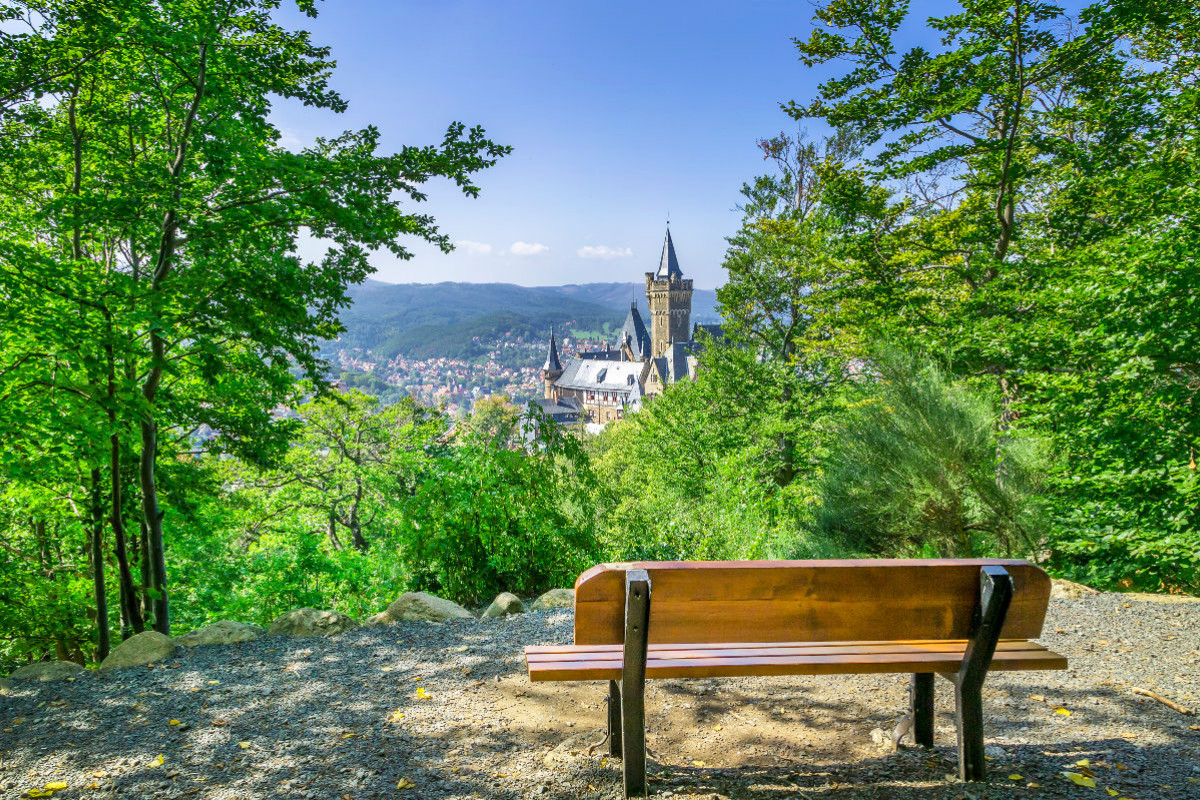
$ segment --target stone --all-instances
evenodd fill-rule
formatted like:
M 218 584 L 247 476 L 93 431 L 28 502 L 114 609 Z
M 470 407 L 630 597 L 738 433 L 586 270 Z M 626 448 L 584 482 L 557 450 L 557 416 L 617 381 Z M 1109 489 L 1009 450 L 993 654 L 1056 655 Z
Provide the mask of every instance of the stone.
M 335 611 L 301 608 L 286 613 L 277 618 L 269 627 L 268 634 L 288 635 L 301 637 L 328 636 L 341 633 L 359 626 L 358 621 L 347 615 Z
M 526 609 L 522 601 L 515 594 L 504 592 L 497 596 L 482 614 L 482 618 L 495 618 L 504 617 L 515 614 L 525 613 Z
M 1062 579 L 1052 579 L 1051 597 L 1059 599 L 1077 599 L 1088 596 L 1099 594 L 1099 591 L 1085 585 Z
M 365 624 L 374 625 L 403 621 L 441 621 L 457 618 L 473 618 L 472 614 L 460 605 L 449 600 L 424 592 L 404 593 L 384 611 L 366 619 Z
M 56 661 L 52 662 L 38 662 L 21 667 L 14 671 L 9 677 L 12 681 L 35 681 L 42 682 L 60 680 L 75 676 L 84 671 L 83 667 L 73 662 L 65 661 Z
M 3 696 L 9 693 L 14 687 L 12 681 L 6 678 L 0 678 L 0 696 Z
M 219 645 L 250 641 L 256 639 L 265 632 L 256 625 L 227 620 L 220 620 L 202 628 L 174 639 L 176 644 L 188 647 L 203 645 Z
M 985 756 L 995 759 L 1006 757 L 1007 753 L 1003 748 L 997 745 L 985 745 L 984 752 Z
M 170 637 L 156 631 L 144 631 L 127 639 L 114 648 L 100 666 L 101 670 L 138 666 L 166 659 L 174 652 L 176 646 Z
M 536 611 L 547 610 L 557 608 L 574 608 L 574 589 L 557 588 L 549 590 L 537 598 L 531 605 L 531 610 Z

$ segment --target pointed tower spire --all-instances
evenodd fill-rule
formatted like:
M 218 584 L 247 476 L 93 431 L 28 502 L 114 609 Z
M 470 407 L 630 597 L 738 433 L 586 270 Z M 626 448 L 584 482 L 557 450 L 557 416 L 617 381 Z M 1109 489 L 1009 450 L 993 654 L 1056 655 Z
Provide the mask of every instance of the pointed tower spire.
M 553 327 L 551 327 L 551 333 L 547 357 L 542 369 L 545 372 L 562 372 L 562 366 L 558 355 L 555 337 Z
M 682 273 L 675 252 L 669 228 L 668 225 L 666 233 L 659 267 L 655 277 L 660 279 L 667 278 L 682 278 Z

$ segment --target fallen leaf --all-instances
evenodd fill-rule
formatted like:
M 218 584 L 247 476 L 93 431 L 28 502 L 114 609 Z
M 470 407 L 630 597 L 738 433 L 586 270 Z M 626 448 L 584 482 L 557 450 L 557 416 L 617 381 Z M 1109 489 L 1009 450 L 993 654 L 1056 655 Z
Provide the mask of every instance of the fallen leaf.
M 353 733 L 347 733 L 342 736 L 342 739 L 354 738 L 357 735 Z
M 177 726 L 181 724 L 181 722 L 177 719 L 171 719 L 168 724 L 170 726 Z
M 1080 767 L 1086 767 L 1090 766 L 1090 759 L 1082 759 L 1075 762 L 1075 766 Z
M 715 725 L 712 730 L 715 732 L 719 732 L 723 729 L 723 725 Z
M 416 699 L 429 699 L 430 696 L 423 687 L 418 687 L 416 694 Z
M 1018 774 L 1012 774 L 1007 777 L 1011 780 L 1018 781 L 1023 780 L 1023 776 L 1022 776 Z
M 1041 695 L 1029 695 L 1029 699 L 1039 702 L 1045 702 L 1046 700 L 1045 696 Z
M 148 765 L 151 767 L 155 767 L 162 766 L 164 762 L 164 758 L 162 754 L 160 754 Z
M 217 680 L 211 680 L 206 683 L 209 685 L 218 685 L 220 682 Z
M 697 767 L 703 767 L 707 766 L 706 762 L 699 760 L 694 760 L 690 763 Z
M 406 777 L 398 782 L 396 787 L 398 790 L 402 790 L 412 788 L 415 784 Z
M 247 749 L 251 747 L 251 742 L 247 741 L 243 741 L 238 743 L 239 748 L 243 749 Z
M 1107 792 L 1109 796 L 1113 796 L 1114 797 L 1119 795 L 1119 792 L 1110 788 L 1106 788 L 1106 792 Z
M 1094 779 L 1081 774 L 1067 771 L 1063 771 L 1062 775 L 1077 785 L 1089 788 L 1095 788 L 1096 786 Z
M 1059 715 L 1065 716 L 1069 716 L 1073 713 L 1071 711 L 1065 708 L 1059 708 L 1055 709 L 1054 714 Z
M 397 709 L 390 713 L 387 719 L 388 722 L 398 723 L 405 718 L 405 713 Z

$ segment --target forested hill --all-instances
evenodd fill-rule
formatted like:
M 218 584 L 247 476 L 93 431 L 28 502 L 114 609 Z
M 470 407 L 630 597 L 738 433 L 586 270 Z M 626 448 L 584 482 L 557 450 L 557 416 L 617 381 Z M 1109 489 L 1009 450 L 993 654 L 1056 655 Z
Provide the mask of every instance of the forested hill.
M 633 283 L 603 283 L 534 287 L 497 283 L 392 284 L 370 280 L 350 290 L 353 305 L 341 315 L 347 330 L 338 341 L 329 343 L 326 350 L 361 347 L 384 357 L 432 358 L 437 357 L 469 358 L 480 354 L 485 343 L 508 334 L 526 337 L 544 336 L 551 326 L 591 332 L 620 324 L 633 298 L 645 314 L 644 286 Z M 693 297 L 693 321 L 718 321 L 714 290 L 697 290 Z

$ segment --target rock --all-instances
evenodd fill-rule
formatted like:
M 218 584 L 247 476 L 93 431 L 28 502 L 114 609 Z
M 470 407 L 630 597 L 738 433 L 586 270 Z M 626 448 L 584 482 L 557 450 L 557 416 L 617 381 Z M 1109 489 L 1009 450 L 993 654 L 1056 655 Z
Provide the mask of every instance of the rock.
M 144 631 L 129 638 L 114 648 L 99 666 L 103 670 L 137 666 L 165 659 L 173 653 L 176 646 L 170 637 L 156 631 Z
M 558 588 L 550 590 L 538 597 L 531 605 L 531 610 L 535 611 L 546 610 L 556 608 L 573 608 L 574 604 L 574 590 Z
M 0 678 L 0 696 L 3 696 L 13 689 L 13 685 L 12 681 L 6 678 Z
M 1099 591 L 1085 585 L 1061 579 L 1052 579 L 1051 597 L 1061 599 L 1077 599 L 1088 596 L 1099 594 Z
M 385 610 L 367 619 L 365 624 L 374 625 L 402 621 L 441 621 L 454 618 L 473 618 L 470 612 L 456 603 L 425 592 L 404 593 Z
M 557 746 L 543 756 L 543 763 L 549 768 L 568 763 L 587 753 L 590 743 L 600 737 L 588 732 L 582 732 L 571 736 L 564 740 Z
M 984 748 L 984 752 L 985 756 L 995 759 L 998 758 L 1002 758 L 1007 755 L 1007 752 L 1001 747 L 997 745 L 986 745 Z
M 8 677 L 13 681 L 37 681 L 42 682 L 59 680 L 75 676 L 84 671 L 83 667 L 73 662 L 63 661 L 39 662 L 27 665 L 17 669 Z
M 353 618 L 335 611 L 302 608 L 285 613 L 272 622 L 267 632 L 271 634 L 289 635 L 302 637 L 335 635 L 359 626 L 358 622 Z
M 262 629 L 255 625 L 228 620 L 222 620 L 174 639 L 176 644 L 188 647 L 237 643 L 256 639 L 264 633 Z
M 522 601 L 512 593 L 504 592 L 497 596 L 482 614 L 482 618 L 495 618 L 504 617 L 515 614 L 525 613 L 526 609 Z

